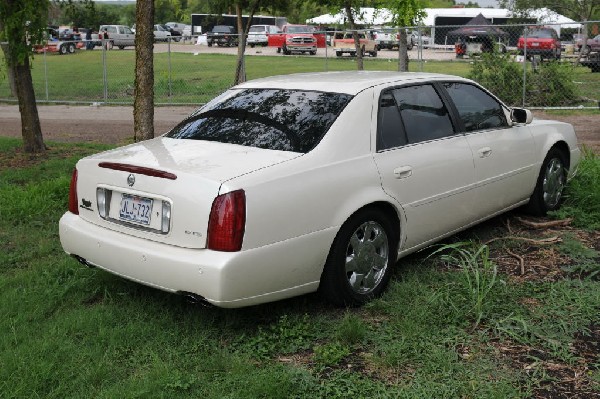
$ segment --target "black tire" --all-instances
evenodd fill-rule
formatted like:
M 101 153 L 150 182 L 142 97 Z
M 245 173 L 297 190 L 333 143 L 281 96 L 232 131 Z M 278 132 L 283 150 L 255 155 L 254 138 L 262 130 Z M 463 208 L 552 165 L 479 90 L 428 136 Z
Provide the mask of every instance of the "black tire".
M 69 53 L 72 54 L 75 52 L 75 44 L 73 43 L 69 43 L 67 47 Z
M 336 51 L 336 55 L 337 57 L 341 57 L 342 56 L 342 52 L 340 51 Z
M 255 44 L 253 43 L 249 45 L 252 49 L 253 48 L 255 47 Z
M 283 47 L 282 50 L 283 54 L 286 55 L 291 55 L 291 51 L 290 51 L 285 47 Z
M 320 294 L 329 302 L 338 306 L 359 306 L 380 295 L 388 284 L 397 255 L 398 238 L 388 216 L 375 208 L 366 208 L 357 212 L 344 223 L 338 233 L 333 243 L 322 274 L 319 289 Z
M 545 216 L 547 212 L 559 209 L 563 198 L 563 193 L 566 182 L 568 169 L 564 152 L 556 148 L 552 148 L 548 153 L 545 158 L 540 171 L 534 191 L 526 208 L 527 212 L 537 216 Z
M 371 57 L 377 57 L 377 50 L 375 49 L 374 51 L 370 52 Z
M 117 47 L 121 50 L 123 50 L 125 47 L 126 46 L 120 45 Z
M 309 54 L 312 55 L 316 55 L 317 52 L 315 51 L 310 51 Z
M 210 41 L 207 43 L 208 47 L 212 47 L 213 43 Z
M 60 55 L 64 55 L 68 53 L 68 50 L 66 45 L 61 45 L 59 48 L 59 53 Z

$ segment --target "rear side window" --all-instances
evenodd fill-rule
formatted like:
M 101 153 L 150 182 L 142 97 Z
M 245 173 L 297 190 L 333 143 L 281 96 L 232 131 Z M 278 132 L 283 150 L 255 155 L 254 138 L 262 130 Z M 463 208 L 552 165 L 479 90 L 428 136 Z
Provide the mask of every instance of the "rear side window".
M 443 84 L 449 94 L 457 109 L 461 119 L 467 132 L 508 127 L 508 123 L 502 105 L 493 97 L 478 87 L 470 84 L 453 82 L 448 82 Z
M 306 153 L 315 147 L 344 108 L 353 97 L 346 94 L 296 90 L 268 89 L 247 89 L 245 90 L 232 90 L 219 101 L 211 102 L 167 133 L 166 137 L 181 139 L 189 139 L 213 141 L 276 150 Z
M 454 134 L 454 129 L 448 112 L 440 97 L 432 85 L 417 85 L 394 89 L 383 93 L 380 99 L 378 122 L 378 136 L 377 149 L 380 150 L 442 138 Z

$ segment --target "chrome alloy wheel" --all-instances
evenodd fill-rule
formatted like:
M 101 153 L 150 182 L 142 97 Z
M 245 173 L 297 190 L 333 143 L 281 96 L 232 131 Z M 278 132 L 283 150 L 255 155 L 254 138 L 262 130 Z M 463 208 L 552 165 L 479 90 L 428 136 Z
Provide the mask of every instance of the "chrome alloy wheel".
M 543 189 L 543 199 L 548 209 L 554 209 L 560 202 L 565 185 L 565 172 L 561 160 L 557 158 L 553 158 L 548 164 L 546 168 L 542 187 Z
M 360 294 L 367 294 L 373 291 L 381 282 L 385 274 L 387 268 L 389 256 L 389 246 L 387 234 L 382 226 L 378 223 L 374 221 L 367 221 L 359 226 L 352 235 L 347 246 L 345 266 L 346 274 L 349 285 L 354 292 Z

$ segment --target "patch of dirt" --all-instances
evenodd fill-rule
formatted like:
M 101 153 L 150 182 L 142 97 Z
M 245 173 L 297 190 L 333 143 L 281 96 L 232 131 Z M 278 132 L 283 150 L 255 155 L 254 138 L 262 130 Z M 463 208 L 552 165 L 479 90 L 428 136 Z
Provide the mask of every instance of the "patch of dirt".
M 542 119 L 556 120 L 572 124 L 574 126 L 580 145 L 584 144 L 591 149 L 596 154 L 600 154 L 600 112 L 593 114 L 561 115 L 556 115 L 537 110 L 533 112 L 535 118 Z

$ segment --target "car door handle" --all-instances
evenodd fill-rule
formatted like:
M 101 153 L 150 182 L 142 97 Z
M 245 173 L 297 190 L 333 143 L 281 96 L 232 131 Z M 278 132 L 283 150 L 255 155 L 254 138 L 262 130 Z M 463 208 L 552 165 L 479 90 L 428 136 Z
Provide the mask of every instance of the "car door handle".
M 478 150 L 479 157 L 481 158 L 485 158 L 491 155 L 492 151 L 493 150 L 489 147 L 483 147 Z
M 402 167 L 395 168 L 393 172 L 396 179 L 400 179 L 410 177 L 412 174 L 412 167 L 410 166 L 400 166 Z

